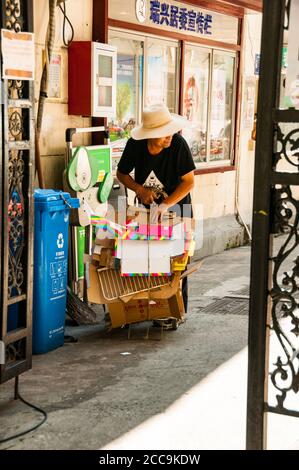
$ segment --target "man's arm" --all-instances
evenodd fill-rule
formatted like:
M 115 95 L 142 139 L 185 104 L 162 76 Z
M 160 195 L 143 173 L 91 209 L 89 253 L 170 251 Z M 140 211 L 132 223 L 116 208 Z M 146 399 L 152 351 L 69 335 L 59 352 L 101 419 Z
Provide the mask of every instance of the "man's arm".
M 172 194 L 165 198 L 161 204 L 155 208 L 155 207 L 152 208 L 152 212 L 151 217 L 152 223 L 156 223 L 161 219 L 163 215 L 169 208 L 173 206 L 184 198 L 191 191 L 194 186 L 194 170 L 186 174 L 181 177 L 182 181 Z
M 147 188 L 145 188 L 141 185 L 134 181 L 134 180 L 130 175 L 121 173 L 117 169 L 117 177 L 120 182 L 129 189 L 135 192 L 137 196 L 141 201 L 144 204 L 150 204 L 154 202 L 156 196 L 155 195 L 153 191 Z
M 167 208 L 172 206 L 179 202 L 180 201 L 193 189 L 194 185 L 194 171 L 191 171 L 181 177 L 181 182 L 174 191 L 173 193 L 166 198 L 165 199 L 162 204 L 166 206 Z

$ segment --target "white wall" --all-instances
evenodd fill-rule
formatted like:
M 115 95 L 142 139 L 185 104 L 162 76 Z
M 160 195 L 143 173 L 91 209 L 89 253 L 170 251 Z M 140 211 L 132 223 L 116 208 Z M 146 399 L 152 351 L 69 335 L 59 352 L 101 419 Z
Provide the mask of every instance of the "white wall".
M 55 45 L 54 52 L 62 53 L 62 99 L 58 101 L 48 99 L 44 107 L 43 120 L 40 143 L 40 148 L 42 159 L 43 171 L 47 187 L 62 185 L 60 178 L 64 167 L 65 143 L 65 129 L 69 127 L 86 127 L 90 125 L 90 119 L 77 116 L 69 116 L 67 103 L 68 89 L 68 56 L 67 49 L 63 44 L 62 34 L 63 28 L 63 14 L 57 6 L 56 11 L 56 26 Z M 36 48 L 36 78 L 35 83 L 36 113 L 43 65 L 43 51 L 45 47 L 46 34 L 49 17 L 48 4 L 48 0 L 34 0 L 34 24 Z M 92 0 L 68 0 L 66 3 L 67 13 L 75 31 L 74 40 L 92 40 Z M 74 144 L 88 143 L 88 137 L 87 135 L 74 138 Z M 67 25 L 67 33 L 70 31 Z
M 256 88 L 256 99 L 257 101 L 258 80 L 258 76 L 254 74 L 254 68 L 255 54 L 260 53 L 261 24 L 262 20 L 262 14 L 251 14 L 244 17 L 244 27 L 245 31 L 244 38 L 242 73 L 242 98 L 241 115 L 240 138 L 239 152 L 237 156 L 237 195 L 239 206 L 241 216 L 245 222 L 251 224 L 252 214 L 254 175 L 255 142 L 251 140 L 251 132 L 252 128 L 245 128 L 244 116 L 246 115 L 248 100 L 246 81 L 249 78 L 255 80 Z
M 192 199 L 194 207 L 194 212 L 195 218 L 199 218 L 202 214 L 204 219 L 211 218 L 215 218 L 224 216 L 234 214 L 235 175 L 235 171 L 229 171 L 221 173 L 211 173 L 195 176 L 195 186 L 192 193 Z

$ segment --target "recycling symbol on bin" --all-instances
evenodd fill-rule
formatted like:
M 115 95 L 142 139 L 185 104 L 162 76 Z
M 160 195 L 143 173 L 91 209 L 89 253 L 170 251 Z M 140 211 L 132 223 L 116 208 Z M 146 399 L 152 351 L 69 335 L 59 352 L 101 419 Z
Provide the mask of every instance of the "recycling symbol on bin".
M 64 245 L 64 241 L 63 234 L 61 233 L 59 233 L 57 239 L 57 247 L 60 249 L 62 249 Z

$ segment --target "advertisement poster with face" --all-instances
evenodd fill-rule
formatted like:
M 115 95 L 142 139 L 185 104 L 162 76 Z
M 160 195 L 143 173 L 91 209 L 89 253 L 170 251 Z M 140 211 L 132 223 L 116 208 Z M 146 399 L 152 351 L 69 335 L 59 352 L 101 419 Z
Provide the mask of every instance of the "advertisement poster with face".
M 209 64 L 209 55 L 200 51 L 195 51 L 191 49 L 187 49 L 186 54 L 186 65 L 184 79 L 184 89 L 183 114 L 190 123 L 189 127 L 183 130 L 183 134 L 188 143 L 195 162 L 199 163 L 206 161 L 206 137 L 207 115 L 208 82 Z

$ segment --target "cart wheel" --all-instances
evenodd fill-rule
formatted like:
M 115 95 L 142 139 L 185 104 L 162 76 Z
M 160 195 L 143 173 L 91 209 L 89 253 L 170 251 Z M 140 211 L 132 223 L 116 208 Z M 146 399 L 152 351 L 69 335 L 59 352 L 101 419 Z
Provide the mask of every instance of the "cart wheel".
M 178 328 L 178 320 L 176 319 L 172 319 L 172 328 L 173 330 L 177 330 Z

